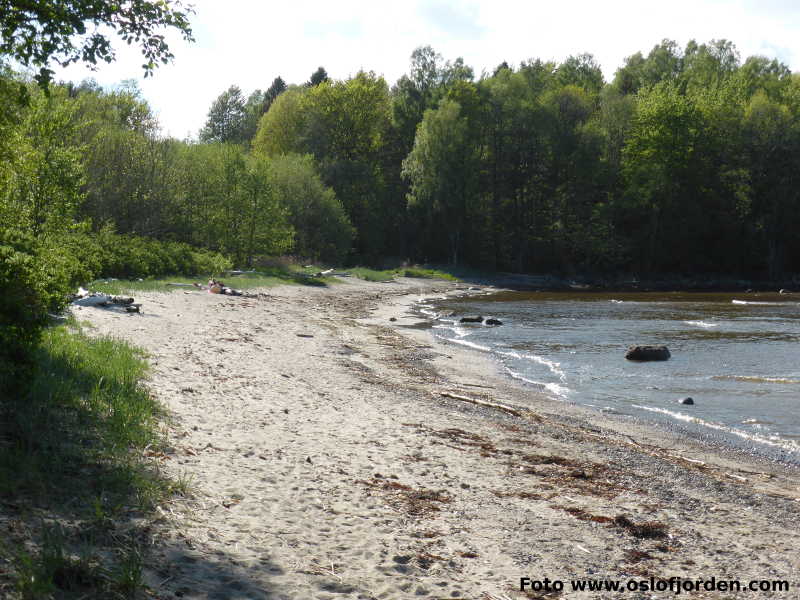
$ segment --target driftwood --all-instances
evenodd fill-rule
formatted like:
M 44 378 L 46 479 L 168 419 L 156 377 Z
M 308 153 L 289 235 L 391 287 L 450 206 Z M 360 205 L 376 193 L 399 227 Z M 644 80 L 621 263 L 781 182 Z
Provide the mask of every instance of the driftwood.
M 480 400 L 449 392 L 443 391 L 438 393 L 439 395 L 453 399 L 471 403 L 480 406 L 503 411 L 514 416 L 521 417 L 522 415 L 519 411 L 507 405 Z
M 121 306 L 128 312 L 140 312 L 140 304 L 134 304 L 134 298 L 125 296 L 118 296 L 101 293 L 95 293 L 89 292 L 81 287 L 72 303 L 77 306 L 98 307 Z

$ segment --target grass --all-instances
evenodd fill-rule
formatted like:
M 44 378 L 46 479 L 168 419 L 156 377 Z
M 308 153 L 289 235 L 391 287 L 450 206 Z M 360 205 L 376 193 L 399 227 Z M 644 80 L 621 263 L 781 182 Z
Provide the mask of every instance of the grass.
M 428 279 L 439 279 L 451 281 L 460 281 L 460 279 L 451 273 L 438 269 L 433 269 L 417 267 L 401 267 L 393 269 L 383 270 L 376 270 L 363 267 L 356 267 L 348 270 L 353 276 L 369 281 L 375 282 L 392 280 L 396 277 L 423 278 Z
M 340 281 L 333 277 L 315 277 L 325 268 L 314 265 L 305 266 L 291 265 L 277 265 L 260 268 L 257 272 L 229 275 L 221 278 L 225 284 L 236 289 L 244 290 L 290 284 L 317 286 L 326 286 Z M 204 284 L 208 278 L 204 276 L 172 276 L 163 278 L 139 280 L 104 280 L 93 282 L 89 287 L 90 291 L 100 292 L 115 295 L 132 295 L 143 292 L 170 292 L 186 288 L 182 286 L 168 285 L 174 283 L 189 285 L 196 283 Z M 443 270 L 418 267 L 401 267 L 385 270 L 377 270 L 364 267 L 355 267 L 343 271 L 355 277 L 368 281 L 377 282 L 393 280 L 397 277 L 404 277 L 460 281 L 461 279 L 452 273 Z
M 146 535 L 142 519 L 160 502 L 185 486 L 162 477 L 153 456 L 165 444 L 158 429 L 163 410 L 140 383 L 148 368 L 142 352 L 122 342 L 108 338 L 88 338 L 74 321 L 47 331 L 38 352 L 38 372 L 24 396 L 7 399 L 0 407 L 0 510 L 12 525 L 0 541 L 0 597 L 24 599 L 47 598 L 133 598 L 142 590 L 142 549 Z
M 322 269 L 312 266 L 307 267 L 289 266 L 274 266 L 261 268 L 256 272 L 219 277 L 225 284 L 235 289 L 244 290 L 290 284 L 317 286 L 325 286 L 335 281 L 334 278 L 313 276 Z M 90 291 L 100 292 L 115 295 L 134 294 L 144 292 L 170 292 L 186 288 L 168 284 L 177 283 L 189 285 L 193 283 L 206 284 L 208 276 L 199 276 L 191 277 L 182 275 L 159 278 L 140 280 L 108 280 L 92 282 L 89 287 Z

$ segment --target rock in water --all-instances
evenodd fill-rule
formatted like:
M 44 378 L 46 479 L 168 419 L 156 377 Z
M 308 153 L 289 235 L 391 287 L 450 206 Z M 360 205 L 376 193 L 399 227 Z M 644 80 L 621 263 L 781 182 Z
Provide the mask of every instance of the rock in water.
M 677 402 L 683 405 L 694 405 L 694 400 L 690 397 L 686 397 L 679 400 Z
M 461 323 L 482 323 L 483 321 L 483 317 L 481 316 L 478 316 L 474 317 L 462 317 L 460 320 Z
M 500 320 L 492 318 L 490 318 L 485 321 L 486 326 L 487 325 L 498 326 L 503 324 Z
M 629 347 L 624 358 L 634 361 L 663 361 L 669 359 L 671 355 L 666 346 L 641 346 L 635 345 Z

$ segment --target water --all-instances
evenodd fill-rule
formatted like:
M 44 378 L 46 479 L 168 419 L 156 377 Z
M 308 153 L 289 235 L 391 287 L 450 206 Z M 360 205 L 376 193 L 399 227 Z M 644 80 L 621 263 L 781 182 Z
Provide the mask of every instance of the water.
M 789 454 L 795 461 L 800 455 L 800 296 L 770 294 L 622 293 L 611 294 L 506 292 L 469 298 L 425 301 L 417 308 L 432 319 L 434 336 L 493 355 L 508 375 L 556 398 L 610 412 L 701 429 L 732 440 Z M 625 349 L 632 344 L 667 345 L 673 355 L 669 361 L 640 363 L 624 360 Z M 499 327 L 457 323 L 461 315 L 479 315 L 498 318 L 505 324 Z M 696 405 L 682 406 L 676 400 L 690 395 Z

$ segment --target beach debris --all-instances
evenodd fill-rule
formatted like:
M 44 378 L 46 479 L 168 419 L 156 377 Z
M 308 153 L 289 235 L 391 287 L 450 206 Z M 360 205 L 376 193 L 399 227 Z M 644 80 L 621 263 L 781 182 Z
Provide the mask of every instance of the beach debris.
M 415 489 L 400 482 L 374 478 L 370 481 L 357 479 L 356 483 L 364 484 L 368 489 L 377 490 L 387 494 L 388 504 L 397 510 L 401 510 L 412 516 L 424 516 L 440 510 L 440 505 L 451 502 L 452 498 L 442 491 L 425 488 Z
M 476 316 L 474 317 L 468 316 L 466 317 L 462 317 L 459 322 L 462 323 L 482 323 L 483 321 L 483 316 Z
M 503 411 L 514 416 L 520 417 L 522 416 L 521 412 L 509 406 L 499 403 L 492 402 L 476 399 L 446 391 L 440 391 L 439 395 L 453 399 L 471 403 L 476 405 Z
M 78 291 L 73 297 L 72 304 L 76 306 L 85 307 L 99 307 L 103 308 L 116 307 L 122 307 L 125 312 L 134 313 L 139 313 L 141 305 L 135 303 L 134 298 L 126 296 L 118 296 L 95 292 L 90 292 L 81 286 Z
M 625 355 L 625 359 L 633 361 L 664 361 L 669 359 L 671 355 L 667 347 L 663 346 L 637 345 L 631 345 L 628 349 Z
M 504 324 L 500 320 L 493 318 L 488 318 L 484 323 L 484 324 L 492 326 L 498 326 Z
M 690 397 L 686 397 L 678 400 L 678 403 L 684 405 L 693 405 L 695 404 L 694 400 Z

